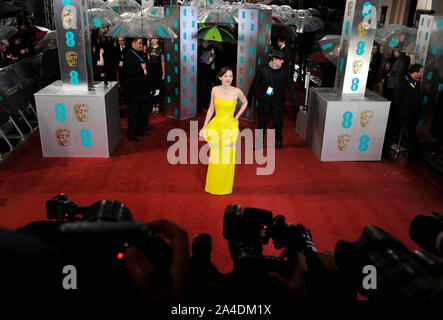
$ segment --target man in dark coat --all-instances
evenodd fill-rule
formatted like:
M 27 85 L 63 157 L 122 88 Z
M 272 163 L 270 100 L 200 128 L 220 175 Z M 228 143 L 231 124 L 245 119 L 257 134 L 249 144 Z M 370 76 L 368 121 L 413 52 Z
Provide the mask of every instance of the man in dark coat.
M 282 148 L 282 133 L 286 92 L 288 89 L 295 107 L 299 105 L 293 81 L 287 68 L 281 68 L 284 61 L 283 53 L 277 50 L 269 63 L 258 68 L 248 93 L 248 104 L 252 104 L 253 96 L 258 102 L 258 126 L 259 132 L 263 133 L 272 115 L 272 120 L 276 133 L 276 149 Z M 257 142 L 256 148 L 260 148 L 264 140 L 260 139 Z
M 128 104 L 128 128 L 127 139 L 134 141 L 140 141 L 139 136 L 148 136 L 149 134 L 144 132 L 144 123 L 148 122 L 149 113 L 147 111 L 148 93 L 147 70 L 147 65 L 146 61 L 143 57 L 143 43 L 141 38 L 137 38 L 131 40 L 131 48 L 125 53 L 123 65 L 124 71 L 126 91 L 125 90 L 126 95 L 125 99 Z
M 374 90 L 375 85 L 378 83 L 379 71 L 381 67 L 382 62 L 382 58 L 381 54 L 379 50 L 379 44 L 374 42 L 373 46 L 372 51 L 369 70 L 367 82 L 367 86 L 366 87 L 370 90 Z
M 124 67 L 124 56 L 125 54 L 128 50 L 128 46 L 126 46 L 126 42 L 125 38 L 121 37 L 118 37 L 116 46 L 114 46 L 112 54 L 113 54 L 113 60 L 115 64 L 115 67 L 118 73 L 118 77 L 122 95 L 123 95 L 123 98 L 125 94 L 124 90 L 125 90 L 124 84 L 125 78 L 123 65 Z
M 279 38 L 277 42 L 278 47 L 279 45 L 280 50 L 283 54 L 284 61 L 282 66 L 288 68 L 291 74 L 292 74 L 292 70 L 294 67 L 292 64 L 292 53 L 290 47 L 289 48 L 286 44 L 286 39 L 282 38 Z
M 420 152 L 420 146 L 417 135 L 416 128 L 417 122 L 420 116 L 421 108 L 419 81 L 423 73 L 423 67 L 419 64 L 414 64 L 409 69 L 407 75 L 399 79 L 397 86 L 394 89 L 394 96 L 392 101 L 384 147 L 385 154 L 387 152 L 393 143 L 398 143 L 399 136 L 405 131 L 408 133 L 408 141 L 412 152 Z

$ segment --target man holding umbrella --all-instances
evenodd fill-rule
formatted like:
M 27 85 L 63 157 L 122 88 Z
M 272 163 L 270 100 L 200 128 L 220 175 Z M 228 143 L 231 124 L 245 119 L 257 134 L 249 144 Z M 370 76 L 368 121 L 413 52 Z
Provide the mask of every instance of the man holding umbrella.
M 290 73 L 288 68 L 281 68 L 285 58 L 280 50 L 273 53 L 271 61 L 267 64 L 262 66 L 257 69 L 247 96 L 248 100 L 248 104 L 252 104 L 253 96 L 258 101 L 258 127 L 260 135 L 256 145 L 255 149 L 259 149 L 263 146 L 264 130 L 272 115 L 272 120 L 276 133 L 276 149 L 282 149 L 282 136 L 284 112 L 286 93 L 288 89 L 295 108 L 298 107 L 299 103 L 293 81 L 290 77 Z

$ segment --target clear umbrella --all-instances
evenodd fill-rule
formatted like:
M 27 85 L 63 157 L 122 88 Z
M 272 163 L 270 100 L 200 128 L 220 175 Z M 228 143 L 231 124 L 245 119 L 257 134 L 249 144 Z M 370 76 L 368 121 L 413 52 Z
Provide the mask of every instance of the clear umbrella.
M 90 29 L 103 27 L 108 26 L 112 26 L 121 22 L 121 17 L 111 9 L 95 8 L 91 8 L 93 9 L 88 9 L 88 13 L 89 25 Z
M 216 23 L 220 24 L 225 23 L 238 23 L 238 14 L 234 14 L 232 10 L 220 8 L 207 7 L 199 9 L 198 15 L 198 23 Z
M 88 8 L 90 9 L 94 8 L 107 9 L 112 9 L 107 2 L 105 2 L 102 0 L 88 0 Z
M 402 25 L 391 24 L 383 27 L 383 28 L 376 30 L 375 39 L 382 47 L 395 48 L 402 52 L 406 52 L 411 53 L 415 48 L 416 41 L 417 35 L 417 29 L 409 27 Z
M 55 48 L 57 45 L 57 34 L 55 30 L 51 31 L 49 31 L 44 37 L 44 38 L 40 40 L 36 46 L 36 49 L 39 50 L 44 51 L 48 49 Z
M 169 39 L 177 38 L 177 35 L 173 32 L 171 28 L 165 24 L 162 20 L 156 17 L 136 14 L 131 15 L 133 16 L 127 16 L 120 24 L 113 26 L 107 34 L 107 36 L 116 37 L 127 37 L 132 38 L 136 37 L 149 38 L 171 38 Z
M 142 15 L 151 15 L 158 18 L 163 19 L 164 17 L 164 7 L 159 7 L 153 6 L 155 7 L 149 7 L 143 10 L 141 14 Z
M 340 48 L 341 35 L 326 35 L 318 41 L 322 52 L 325 57 L 334 64 L 336 64 L 338 55 Z
M 106 2 L 112 9 L 115 12 L 119 14 L 130 13 L 134 13 L 142 11 L 143 7 L 134 0 L 110 0 Z
M 18 30 L 15 27 L 9 26 L 0 25 L 0 40 L 5 39 L 9 40 L 10 38 L 16 34 Z
M 287 14 L 286 24 L 293 25 L 297 26 L 297 33 L 303 33 L 315 31 L 322 28 L 324 24 L 323 20 L 318 17 L 314 16 L 307 10 L 302 9 L 300 10 L 293 10 Z
M 225 7 L 229 6 L 229 3 L 226 3 L 222 0 L 192 0 L 189 5 L 190 6 L 194 6 L 199 8 L 212 7 L 210 6 L 217 7 Z

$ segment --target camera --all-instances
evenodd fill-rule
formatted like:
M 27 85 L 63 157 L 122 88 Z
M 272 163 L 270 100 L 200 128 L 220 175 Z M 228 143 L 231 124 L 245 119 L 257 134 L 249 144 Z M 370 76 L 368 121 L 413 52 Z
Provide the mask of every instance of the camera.
M 443 258 L 443 215 L 434 212 L 429 216 L 421 215 L 417 215 L 412 222 L 410 226 L 410 238 L 414 241 L 424 249 L 431 253 Z
M 439 301 L 443 298 L 443 288 L 441 284 L 443 280 L 443 264 L 433 256 L 425 252 L 417 251 L 411 252 L 401 243 L 381 228 L 374 226 L 367 226 L 363 231 L 361 238 L 354 243 L 342 241 L 337 242 L 335 253 L 335 260 L 340 271 L 348 276 L 356 289 L 371 300 L 381 301 L 385 299 L 398 300 Z M 376 288 L 365 288 L 363 281 L 366 275 L 363 271 L 368 266 L 373 266 L 376 273 Z
M 234 272 L 266 272 L 275 271 L 289 278 L 292 274 L 295 267 L 298 262 L 297 253 L 303 251 L 307 258 L 309 264 L 316 264 L 312 262 L 317 258 L 317 250 L 313 242 L 310 231 L 300 224 L 296 225 L 289 224 L 285 222 L 285 217 L 281 215 L 273 217 L 272 212 L 267 210 L 252 208 L 244 208 L 243 213 L 241 207 L 237 205 L 228 205 L 224 213 L 223 236 L 228 241 L 230 253 L 234 263 Z M 287 255 L 286 259 L 270 256 L 263 256 L 263 245 L 268 243 L 271 238 L 273 240 L 273 244 L 276 249 L 284 248 Z
M 130 292 L 134 292 L 125 263 L 125 253 L 127 248 L 134 246 L 140 249 L 158 272 L 157 276 L 167 283 L 172 283 L 168 270 L 172 262 L 172 254 L 169 245 L 159 236 L 154 235 L 149 226 L 139 221 L 133 221 L 131 211 L 123 204 L 114 200 L 103 200 L 95 203 L 90 206 L 81 206 L 69 200 L 67 196 L 60 194 L 46 202 L 48 220 L 33 222 L 16 231 L 32 235 L 56 248 L 67 265 L 72 265 L 81 270 L 83 282 L 82 286 L 87 293 L 98 292 L 116 292 L 117 288 Z

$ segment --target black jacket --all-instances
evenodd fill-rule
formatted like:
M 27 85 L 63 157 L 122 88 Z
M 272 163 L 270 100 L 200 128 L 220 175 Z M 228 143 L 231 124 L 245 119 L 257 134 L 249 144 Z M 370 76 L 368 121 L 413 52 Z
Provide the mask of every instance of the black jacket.
M 407 125 L 414 123 L 418 120 L 421 112 L 421 106 L 420 95 L 419 82 L 415 83 L 409 76 L 404 76 L 399 79 L 397 86 L 394 89 L 394 95 L 392 105 L 397 116 L 400 120 Z
M 248 104 L 253 102 L 252 101 L 253 96 L 258 102 L 258 115 L 260 119 L 260 113 L 265 113 L 270 112 L 271 108 L 280 108 L 284 111 L 286 92 L 288 89 L 294 105 L 297 106 L 299 105 L 293 81 L 291 79 L 289 71 L 287 68 L 280 68 L 275 70 L 267 64 L 258 68 L 247 95 L 248 100 Z M 268 87 L 272 87 L 273 91 L 271 95 L 266 94 Z
M 141 65 L 142 62 L 139 57 L 143 59 L 143 63 L 148 63 L 144 57 L 143 52 L 140 52 L 133 49 L 129 49 L 124 56 L 124 66 L 123 64 L 125 82 L 126 98 L 128 103 L 135 102 L 142 102 L 148 100 L 148 87 L 147 78 Z

